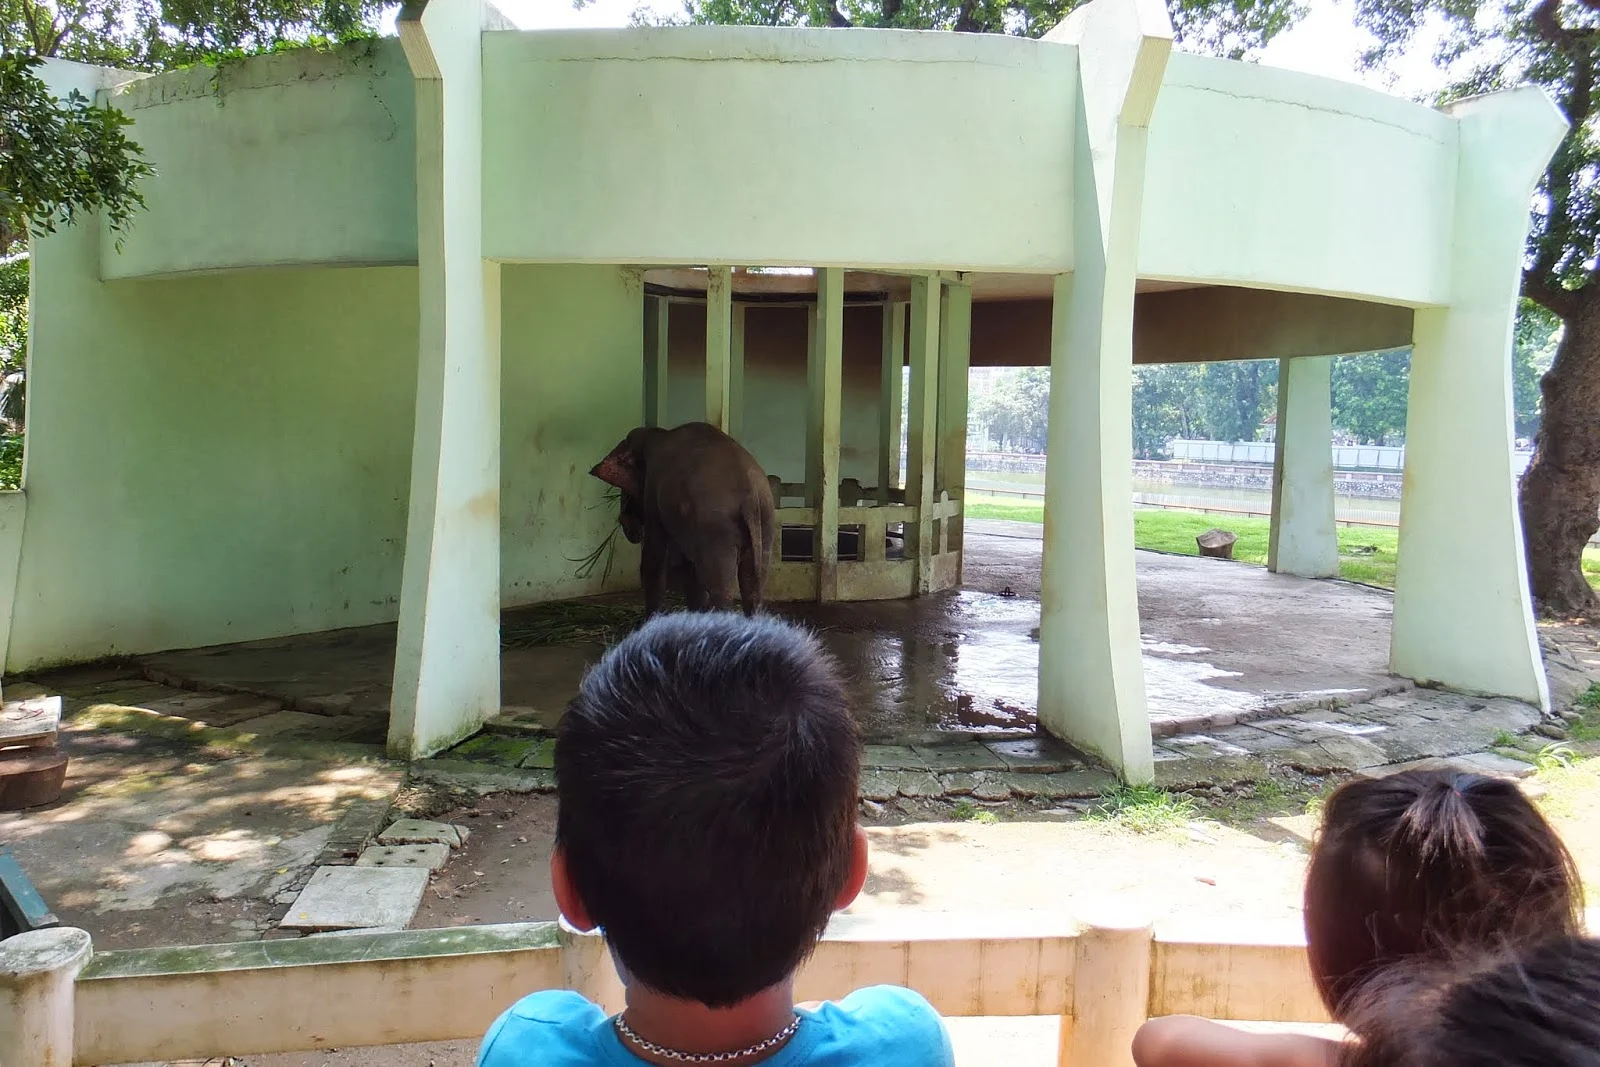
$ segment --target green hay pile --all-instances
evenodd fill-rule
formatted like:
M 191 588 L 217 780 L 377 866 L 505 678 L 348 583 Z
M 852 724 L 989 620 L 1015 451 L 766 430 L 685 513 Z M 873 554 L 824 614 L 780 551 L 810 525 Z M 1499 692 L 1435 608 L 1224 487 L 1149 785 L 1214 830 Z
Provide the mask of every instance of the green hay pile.
M 514 618 L 503 621 L 501 629 L 501 648 L 512 649 L 552 645 L 594 642 L 610 645 L 621 639 L 643 620 L 642 605 L 576 601 L 542 604 L 519 610 Z
M 501 622 L 501 643 L 503 650 L 577 643 L 598 642 L 610 646 L 642 622 L 644 613 L 641 605 L 582 601 L 539 604 L 517 611 L 514 617 Z M 575 577 L 588 580 L 599 567 L 601 588 L 608 579 L 614 559 L 616 541 L 621 532 L 621 525 L 615 525 L 595 549 L 582 559 L 567 559 L 576 564 Z M 611 487 L 597 507 L 619 506 L 620 492 Z

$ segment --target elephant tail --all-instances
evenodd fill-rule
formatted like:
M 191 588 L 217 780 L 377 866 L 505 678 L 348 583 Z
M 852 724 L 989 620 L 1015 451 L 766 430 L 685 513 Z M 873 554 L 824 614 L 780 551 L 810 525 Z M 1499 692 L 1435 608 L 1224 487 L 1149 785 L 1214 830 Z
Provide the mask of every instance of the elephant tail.
M 774 545 L 775 516 L 772 507 L 761 507 L 757 501 L 751 500 L 746 502 L 741 514 L 741 526 L 747 548 L 756 564 L 759 573 L 765 573 Z

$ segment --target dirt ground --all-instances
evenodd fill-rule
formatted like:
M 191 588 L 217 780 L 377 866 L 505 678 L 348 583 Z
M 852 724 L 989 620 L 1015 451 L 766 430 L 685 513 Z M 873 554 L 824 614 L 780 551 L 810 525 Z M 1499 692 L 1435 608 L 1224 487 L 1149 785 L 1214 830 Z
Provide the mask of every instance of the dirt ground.
M 1104 896 L 1139 900 L 1157 914 L 1296 920 L 1305 841 L 1314 820 L 1304 814 L 1235 828 L 1204 821 L 1148 835 L 1133 834 L 1112 823 L 1086 821 L 1080 809 L 1063 809 L 1060 815 L 1031 814 L 1025 819 L 1005 806 L 975 808 L 995 815 L 997 822 L 950 821 L 951 807 L 931 800 L 867 817 L 872 854 L 870 879 L 852 914 L 911 907 L 924 910 L 1071 910 Z M 546 871 L 554 832 L 554 801 L 550 797 L 497 795 L 438 815 L 474 829 L 467 843 L 436 876 L 413 926 L 419 928 L 554 918 Z M 951 1020 L 959 1063 L 993 1063 L 996 1047 L 1004 1047 L 1009 1067 L 1045 1067 L 1053 1062 L 1058 1025 L 1054 1019 Z M 470 1067 L 477 1052 L 474 1041 L 321 1053 L 241 1057 L 237 1067 Z
M 1317 824 L 1313 794 L 1201 796 L 1192 817 L 1170 818 L 1146 833 L 1086 811 L 1087 804 L 1046 813 L 1011 804 L 960 808 L 969 818 L 950 822 L 956 810 L 942 802 L 899 802 L 865 818 L 872 847 L 870 876 L 853 914 L 904 908 L 927 910 L 1077 911 L 1107 897 L 1145 907 L 1154 918 L 1249 920 L 1256 929 L 1298 925 L 1301 886 L 1310 839 Z M 550 797 L 498 795 L 437 814 L 474 828 L 472 837 L 436 877 L 413 926 L 430 927 L 549 918 L 556 912 L 545 877 L 554 829 L 554 804 Z M 1600 762 L 1600 758 L 1540 772 L 1530 787 L 1577 857 L 1592 902 L 1600 904 Z M 1040 1067 L 1053 1064 L 1058 1025 L 1054 1019 L 950 1019 L 958 1063 Z M 241 1057 L 235 1067 L 472 1067 L 477 1044 L 468 1041 L 379 1049 Z

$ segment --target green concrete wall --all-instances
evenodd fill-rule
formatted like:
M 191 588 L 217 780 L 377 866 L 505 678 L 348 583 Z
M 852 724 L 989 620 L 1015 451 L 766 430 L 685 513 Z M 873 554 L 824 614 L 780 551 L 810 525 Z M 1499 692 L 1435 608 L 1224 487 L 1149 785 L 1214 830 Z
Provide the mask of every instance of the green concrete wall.
M 139 213 L 120 255 L 109 240 L 102 245 L 102 277 L 121 278 L 226 267 L 298 264 L 413 264 L 416 259 L 416 124 L 412 79 L 397 39 L 353 43 L 332 54 L 303 50 L 143 78 L 113 91 L 108 99 L 136 122 L 131 132 L 157 173 L 140 187 L 149 208 Z
M 400 580 L 415 382 L 417 289 L 414 269 L 302 269 L 111 283 L 95 281 L 97 234 L 71 228 L 37 244 L 27 479 L 28 510 L 7 666 L 13 670 L 34 664 L 318 630 L 393 619 Z
M 702 26 L 547 33 L 489 32 L 483 36 L 485 254 L 493 258 L 570 262 L 767 264 L 1063 270 L 1071 266 L 1072 131 L 1077 81 L 1076 49 L 1013 37 L 927 32 Z
M 613 266 L 505 266 L 502 277 L 502 597 L 507 606 L 598 592 L 599 572 L 586 581 L 576 578 L 577 560 L 585 557 L 616 528 L 616 507 L 604 504 L 605 486 L 588 471 L 630 430 L 643 421 L 643 298 L 637 274 Z M 618 537 L 609 588 L 638 587 L 637 550 Z
M 415 268 L 291 269 L 103 283 L 94 279 L 99 234 L 80 227 L 37 242 L 25 523 L 6 668 L 14 671 L 38 665 L 391 621 L 397 615 L 405 532 L 417 359 Z M 529 267 L 506 270 L 504 325 L 503 588 L 508 604 L 598 591 L 599 576 L 580 582 L 567 558 L 587 555 L 614 522 L 588 469 L 639 418 L 641 301 L 634 276 L 617 268 Z M 622 551 L 612 586 L 636 582 L 636 559 Z
M 807 401 L 806 344 L 808 310 L 798 307 L 765 308 L 748 304 L 746 312 L 746 386 L 741 440 L 767 472 L 794 484 L 804 481 Z M 841 478 L 857 478 L 863 486 L 875 486 L 878 475 L 878 404 L 881 377 L 882 317 L 877 306 L 845 308 L 841 419 Z M 704 419 L 705 311 L 703 304 L 674 303 L 669 324 L 668 426 Z

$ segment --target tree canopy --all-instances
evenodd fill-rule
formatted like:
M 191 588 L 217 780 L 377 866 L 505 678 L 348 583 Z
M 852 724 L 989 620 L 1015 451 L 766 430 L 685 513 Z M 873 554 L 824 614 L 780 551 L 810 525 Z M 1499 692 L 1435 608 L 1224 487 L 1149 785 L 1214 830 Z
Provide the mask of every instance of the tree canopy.
M 1049 369 L 1044 367 L 1026 367 L 1006 371 L 987 392 L 973 398 L 968 421 L 979 427 L 1003 450 L 1042 453 L 1047 443 L 1050 376 Z
M 0 0 L 0 53 L 61 58 L 145 71 L 157 71 L 223 57 L 265 51 L 286 42 L 305 43 L 320 38 L 340 39 L 374 34 L 385 5 L 381 0 L 47 0 Z
M 1332 420 L 1336 432 L 1343 432 L 1362 444 L 1383 444 L 1404 436 L 1409 392 L 1409 351 L 1398 351 L 1339 358 L 1333 362 L 1331 374 Z

